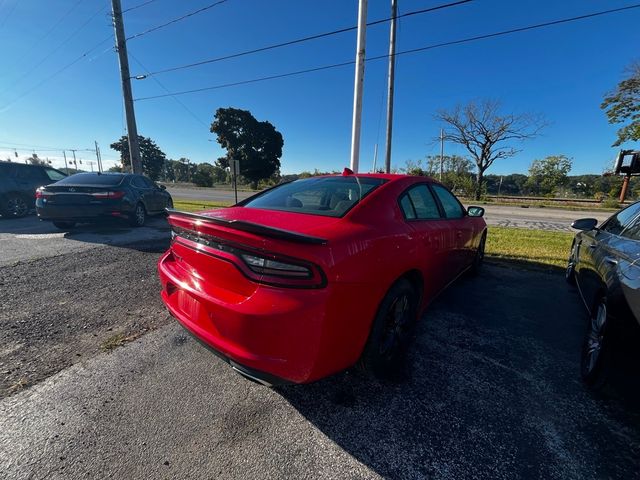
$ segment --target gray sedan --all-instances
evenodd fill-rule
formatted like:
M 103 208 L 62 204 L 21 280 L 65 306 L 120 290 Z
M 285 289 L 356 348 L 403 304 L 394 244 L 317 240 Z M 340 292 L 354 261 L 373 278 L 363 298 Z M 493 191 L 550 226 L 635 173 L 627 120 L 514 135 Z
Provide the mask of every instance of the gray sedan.
M 619 353 L 620 342 L 633 338 L 638 338 L 640 329 L 640 201 L 615 214 L 598 227 L 596 219 L 587 218 L 574 221 L 572 227 L 581 231 L 575 236 L 569 258 L 565 277 L 569 283 L 577 286 L 580 294 L 588 310 L 590 319 L 582 351 L 581 372 L 583 380 L 592 387 L 600 387 L 606 382 L 614 354 Z

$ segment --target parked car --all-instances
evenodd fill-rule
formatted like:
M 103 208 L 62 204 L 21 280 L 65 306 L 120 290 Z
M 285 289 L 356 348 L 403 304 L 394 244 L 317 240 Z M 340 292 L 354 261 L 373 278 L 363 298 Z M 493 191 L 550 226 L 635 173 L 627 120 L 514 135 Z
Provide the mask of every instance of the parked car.
M 148 178 L 141 175 L 116 173 L 77 173 L 50 185 L 39 188 L 36 193 L 36 211 L 41 220 L 52 221 L 55 226 L 61 229 L 73 228 L 78 222 L 95 222 L 109 218 L 124 219 L 134 226 L 143 226 L 148 215 L 164 213 L 166 208 L 173 208 L 172 198 L 163 185 L 158 185 Z
M 573 241 L 566 271 L 566 278 L 569 283 L 577 286 L 581 297 L 588 311 L 590 319 L 582 348 L 581 363 L 581 375 L 586 383 L 595 387 L 602 386 L 606 381 L 611 365 L 612 355 L 623 338 L 633 338 L 640 333 L 640 264 L 640 202 L 631 205 L 615 214 L 598 227 L 596 219 L 586 218 L 574 221 L 572 227 L 579 230 Z
M 399 175 L 345 173 L 341 176 L 321 176 L 279 185 L 230 207 L 196 214 L 170 211 L 169 219 L 174 237 L 169 250 L 158 260 L 163 302 L 182 325 L 241 374 L 267 385 L 311 382 L 358 363 L 374 375 L 383 377 L 394 370 L 402 358 L 415 321 L 435 296 L 466 271 L 477 269 L 483 260 L 487 230 L 482 207 L 465 208 L 451 192 L 431 178 Z
M 34 208 L 35 200 L 35 193 L 37 188 L 60 180 L 66 177 L 64 173 L 48 166 L 40 165 L 29 165 L 4 161 L 0 161 L 0 216 L 11 218 L 17 218 L 25 216 Z

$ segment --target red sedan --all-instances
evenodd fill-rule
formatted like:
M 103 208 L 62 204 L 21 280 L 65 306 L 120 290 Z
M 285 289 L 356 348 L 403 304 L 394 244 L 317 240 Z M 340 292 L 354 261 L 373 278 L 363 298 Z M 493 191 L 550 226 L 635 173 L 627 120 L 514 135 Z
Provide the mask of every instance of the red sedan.
M 465 271 L 478 269 L 484 255 L 486 227 L 481 206 L 465 209 L 451 192 L 431 178 L 399 175 L 353 174 L 346 169 L 343 175 L 315 177 L 284 184 L 258 194 L 234 206 L 195 214 L 171 211 L 168 218 L 172 228 L 172 245 L 157 264 L 162 284 L 162 299 L 172 314 L 189 331 L 242 374 L 267 385 L 311 382 L 359 363 L 375 376 L 383 376 L 395 368 L 406 346 L 413 325 L 433 298 Z

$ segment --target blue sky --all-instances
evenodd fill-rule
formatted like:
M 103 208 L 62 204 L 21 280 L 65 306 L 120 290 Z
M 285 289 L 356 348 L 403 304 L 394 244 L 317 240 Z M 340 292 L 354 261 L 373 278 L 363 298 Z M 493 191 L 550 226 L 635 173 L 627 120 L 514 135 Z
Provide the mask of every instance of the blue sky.
M 549 123 L 542 137 L 520 145 L 522 152 L 514 159 L 498 161 L 487 173 L 526 172 L 533 159 L 560 153 L 574 158 L 573 174 L 602 172 L 618 151 L 612 148 L 616 127 L 609 125 L 599 107 L 603 96 L 621 80 L 626 66 L 638 58 L 640 8 L 592 19 L 398 57 L 392 164 L 397 167 L 440 151 L 434 140 L 441 126 L 432 118 L 435 112 L 473 99 L 500 99 L 506 112 L 531 112 L 543 114 Z M 0 159 L 13 154 L 13 145 L 22 159 L 33 151 L 61 166 L 61 153 L 41 147 L 89 149 L 97 139 L 105 161 L 119 158 L 107 145 L 124 134 L 124 124 L 117 58 L 111 47 L 110 3 L 106 0 L 0 0 L 0 40 L 3 46 L 3 66 L 0 70 Z M 285 137 L 282 171 L 288 173 L 314 169 L 337 170 L 349 165 L 354 67 L 349 66 L 315 73 L 180 96 L 182 105 L 171 97 L 135 102 L 139 133 L 154 139 L 170 158 L 187 157 L 197 162 L 212 162 L 223 154 L 208 127 L 217 108 L 231 106 L 250 110 L 259 120 L 270 120 Z M 131 74 L 138 74 L 268 45 L 357 24 L 357 0 L 229 0 L 219 6 L 129 42 Z M 634 0 L 476 0 L 468 4 L 399 20 L 398 51 L 634 4 Z M 293 46 L 157 76 L 164 88 L 151 78 L 133 82 L 135 98 L 228 83 L 354 60 L 356 35 L 354 31 Z M 360 171 L 371 169 L 375 143 L 384 152 L 384 103 L 387 63 L 383 60 L 366 63 Z M 210 4 L 214 0 L 156 1 L 125 14 L 125 27 L 128 37 Z M 387 53 L 388 23 L 368 28 L 367 56 L 375 56 Z M 369 0 L 368 21 L 389 17 L 389 0 Z M 449 0 L 399 0 L 400 13 L 442 4 Z M 51 75 L 103 41 L 94 51 L 56 76 Z M 122 0 L 124 10 L 146 0 Z M 94 160 L 93 152 L 77 152 L 80 159 Z M 453 145 L 446 145 L 446 153 L 464 153 Z

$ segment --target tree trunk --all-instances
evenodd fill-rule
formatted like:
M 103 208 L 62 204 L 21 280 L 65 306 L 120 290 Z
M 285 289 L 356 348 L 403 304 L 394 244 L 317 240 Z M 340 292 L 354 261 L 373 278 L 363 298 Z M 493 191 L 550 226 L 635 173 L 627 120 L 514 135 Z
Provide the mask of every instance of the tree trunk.
M 480 168 L 479 167 L 476 176 L 475 200 L 478 201 L 481 199 L 483 182 L 484 182 L 483 173 L 484 173 L 482 169 Z

